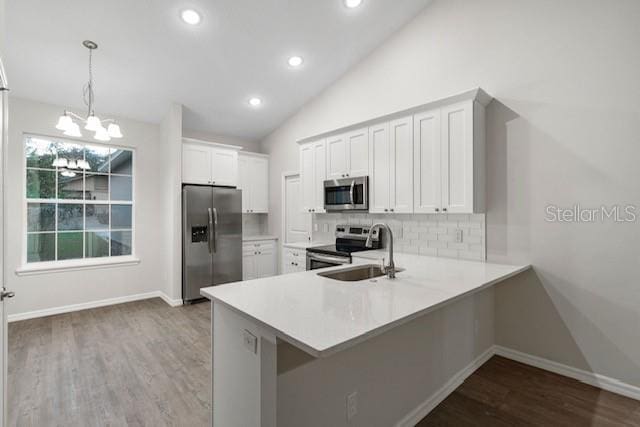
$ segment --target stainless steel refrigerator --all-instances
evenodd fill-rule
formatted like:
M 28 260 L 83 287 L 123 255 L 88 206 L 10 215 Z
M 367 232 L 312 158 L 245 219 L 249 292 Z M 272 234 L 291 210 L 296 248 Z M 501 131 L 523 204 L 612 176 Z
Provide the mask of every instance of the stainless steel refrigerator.
M 242 203 L 241 190 L 219 187 L 191 185 L 184 185 L 182 194 L 183 216 L 183 261 L 182 298 L 187 303 L 203 298 L 199 293 L 201 288 L 242 280 Z

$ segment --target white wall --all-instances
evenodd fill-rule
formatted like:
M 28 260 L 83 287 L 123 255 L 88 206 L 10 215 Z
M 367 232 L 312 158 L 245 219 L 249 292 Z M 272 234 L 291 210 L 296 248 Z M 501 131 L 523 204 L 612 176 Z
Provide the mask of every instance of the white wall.
M 162 206 L 163 198 L 162 176 L 165 172 L 159 147 L 160 141 L 159 126 L 119 118 L 124 137 L 117 144 L 135 149 L 134 181 L 135 207 L 135 254 L 140 260 L 139 265 L 105 268 L 71 272 L 48 273 L 44 275 L 18 276 L 14 273 L 20 267 L 23 250 L 22 243 L 24 199 L 23 133 L 60 136 L 54 126 L 64 107 L 44 104 L 10 96 L 9 117 L 9 129 L 8 166 L 5 177 L 6 205 L 5 239 L 4 246 L 6 263 L 5 268 L 5 282 L 17 295 L 7 303 L 9 314 L 21 313 L 163 290 L 167 288 L 166 250 L 167 244 Z
M 189 138 L 193 138 L 223 144 L 234 145 L 243 147 L 244 151 L 262 153 L 262 148 L 259 142 L 247 140 L 230 136 L 227 136 L 194 130 L 187 129 L 183 129 L 183 136 Z
M 594 0 L 540 1 L 484 0 L 437 0 L 418 17 L 264 140 L 263 150 L 270 155 L 270 232 L 281 235 L 281 172 L 298 168 L 296 140 L 447 96 L 480 86 L 497 99 L 487 109 L 488 190 L 487 239 L 489 261 L 531 261 L 537 273 L 501 286 L 496 293 L 497 343 L 609 376 L 640 386 L 640 296 L 639 288 L 640 228 L 637 224 L 553 224 L 543 221 L 547 203 L 570 207 L 578 202 L 583 206 L 640 203 L 640 140 L 640 48 L 640 2 L 629 0 L 610 2 Z

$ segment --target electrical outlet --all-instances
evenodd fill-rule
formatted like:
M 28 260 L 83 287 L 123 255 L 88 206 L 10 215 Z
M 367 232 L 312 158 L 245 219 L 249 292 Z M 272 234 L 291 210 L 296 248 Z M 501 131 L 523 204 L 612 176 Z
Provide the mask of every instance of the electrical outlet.
M 318 223 L 314 223 L 313 226 L 313 228 L 314 232 L 318 232 L 319 231 L 319 227 Z
M 357 415 L 357 400 L 358 394 L 354 391 L 346 397 L 347 420 L 348 421 L 349 421 L 354 417 Z
M 462 243 L 463 241 L 463 230 L 461 229 L 456 229 L 456 243 Z
M 328 233 L 329 231 L 329 225 L 328 223 L 324 223 L 323 226 L 323 232 Z
M 243 332 L 243 343 L 246 349 L 252 353 L 255 354 L 257 353 L 257 337 L 245 329 Z

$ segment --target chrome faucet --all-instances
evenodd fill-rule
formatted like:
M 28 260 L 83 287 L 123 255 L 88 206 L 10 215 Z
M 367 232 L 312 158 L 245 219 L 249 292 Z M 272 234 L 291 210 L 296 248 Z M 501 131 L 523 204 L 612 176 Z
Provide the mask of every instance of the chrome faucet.
M 376 223 L 370 228 L 365 245 L 366 247 L 371 248 L 372 246 L 372 239 L 373 233 L 376 228 L 384 228 L 388 234 L 389 265 L 383 268 L 388 278 L 392 279 L 395 278 L 395 272 L 396 274 L 395 266 L 393 258 L 393 236 L 392 232 L 390 228 L 387 224 L 383 223 Z

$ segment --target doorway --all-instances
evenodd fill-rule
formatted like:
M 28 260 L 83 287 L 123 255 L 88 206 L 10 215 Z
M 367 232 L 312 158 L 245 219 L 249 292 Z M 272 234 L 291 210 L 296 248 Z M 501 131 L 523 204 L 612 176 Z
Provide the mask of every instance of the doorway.
M 283 237 L 284 243 L 291 243 L 302 242 L 311 240 L 311 215 L 307 213 L 302 212 L 301 203 L 301 181 L 299 173 L 287 173 L 283 174 Z

